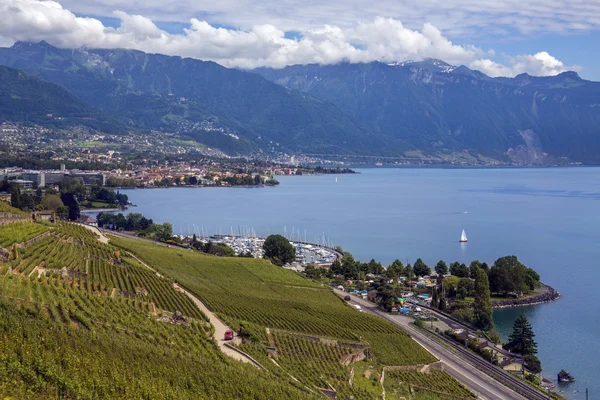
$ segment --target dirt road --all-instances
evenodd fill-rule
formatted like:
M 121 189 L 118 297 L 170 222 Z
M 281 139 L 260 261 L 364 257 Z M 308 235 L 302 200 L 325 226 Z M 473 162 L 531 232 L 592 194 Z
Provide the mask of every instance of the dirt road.
M 226 355 L 236 360 L 249 363 L 259 368 L 262 366 L 247 355 L 242 352 L 227 346 L 227 343 L 235 344 L 240 342 L 240 339 L 236 337 L 233 341 L 224 341 L 224 333 L 231 328 L 227 326 L 194 295 L 190 292 L 186 290 L 176 283 L 173 283 L 174 288 L 189 297 L 198 308 L 206 315 L 210 322 L 215 328 L 214 336 L 213 337 L 221 351 Z M 98 240 L 106 244 L 110 241 L 98 228 L 85 225 L 81 225 L 99 235 Z M 131 255 L 147 268 L 153 271 L 159 276 L 162 276 L 157 271 L 134 255 Z M 127 238 L 138 239 L 137 237 L 127 235 Z

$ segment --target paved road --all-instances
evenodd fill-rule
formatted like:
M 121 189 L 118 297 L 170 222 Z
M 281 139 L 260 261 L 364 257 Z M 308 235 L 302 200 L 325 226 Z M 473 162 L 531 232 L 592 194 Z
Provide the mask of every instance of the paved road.
M 348 303 L 359 305 L 365 311 L 379 316 L 401 327 L 409 333 L 415 341 L 444 363 L 444 370 L 454 377 L 483 399 L 492 400 L 523 400 L 527 398 L 520 395 L 473 367 L 448 348 L 440 343 L 430 338 L 425 334 L 413 328 L 409 325 L 412 320 L 410 318 L 402 316 L 390 315 L 382 311 L 374 304 L 362 299 L 352 296 L 352 300 Z M 349 294 L 335 289 L 334 292 L 340 296 L 345 296 Z

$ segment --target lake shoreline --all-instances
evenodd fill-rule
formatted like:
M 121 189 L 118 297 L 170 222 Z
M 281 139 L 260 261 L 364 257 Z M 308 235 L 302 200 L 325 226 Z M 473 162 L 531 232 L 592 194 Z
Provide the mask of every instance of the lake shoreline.
M 558 300 L 561 296 L 557 290 L 550 286 L 542 283 L 542 293 L 532 296 L 524 298 L 516 299 L 512 299 L 500 300 L 492 301 L 492 309 L 512 308 L 517 307 L 529 306 L 548 303 Z

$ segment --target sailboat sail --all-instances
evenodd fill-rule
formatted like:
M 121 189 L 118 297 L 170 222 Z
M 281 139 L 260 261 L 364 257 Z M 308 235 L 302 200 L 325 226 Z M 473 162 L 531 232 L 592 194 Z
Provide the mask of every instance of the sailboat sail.
M 460 240 L 460 242 L 467 242 L 467 237 L 465 232 L 463 228 Z

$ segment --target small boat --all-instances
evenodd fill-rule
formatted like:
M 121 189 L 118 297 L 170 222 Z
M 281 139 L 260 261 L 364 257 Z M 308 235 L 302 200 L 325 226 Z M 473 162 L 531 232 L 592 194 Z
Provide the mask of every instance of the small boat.
M 459 241 L 461 243 L 465 243 L 467 242 L 467 238 L 464 228 L 462 231 L 461 237 Z
M 335 180 L 336 184 L 338 182 L 338 178 L 336 176 Z

